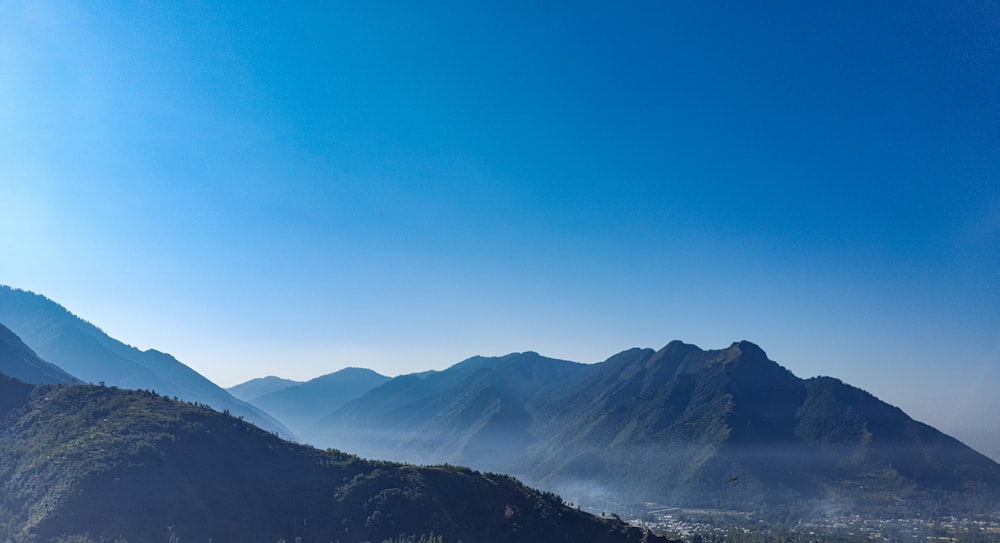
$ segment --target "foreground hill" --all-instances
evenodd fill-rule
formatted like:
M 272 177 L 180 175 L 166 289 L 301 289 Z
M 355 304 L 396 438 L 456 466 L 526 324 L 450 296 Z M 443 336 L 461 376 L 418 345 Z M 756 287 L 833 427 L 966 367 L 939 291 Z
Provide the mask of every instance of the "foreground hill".
M 40 295 L 0 285 L 0 320 L 39 356 L 85 382 L 96 383 L 102 382 L 123 388 L 151 390 L 163 395 L 206 404 L 218 410 L 228 410 L 269 431 L 277 432 L 284 437 L 294 437 L 290 430 L 272 417 L 255 407 L 236 398 L 172 356 L 152 349 L 141 351 L 112 338 L 95 326 L 79 318 L 58 304 Z
M 404 535 L 434 535 L 444 542 L 559 542 L 586 541 L 616 543 L 664 540 L 610 519 L 599 519 L 564 505 L 557 496 L 537 492 L 504 475 L 483 474 L 462 468 L 409 466 L 367 461 L 336 451 L 324 451 L 287 442 L 231 416 L 147 392 L 86 385 L 29 385 L 0 375 L 0 541 L 35 541 L 85 533 L 91 540 L 166 541 L 331 541 L 352 542 L 393 540 Z
M 523 353 L 495 359 L 473 358 L 444 371 L 398 377 L 356 399 L 302 433 L 314 443 L 345 448 L 366 455 L 428 463 L 445 461 L 513 474 L 584 503 L 632 503 L 645 502 L 748 510 L 793 508 L 803 514 L 816 507 L 828 511 L 880 513 L 937 513 L 995 507 L 1000 493 L 1000 465 L 865 392 L 828 377 L 803 380 L 769 359 L 758 346 L 743 341 L 723 350 L 707 350 L 675 341 L 660 350 L 631 349 L 598 364 L 584 365 Z
M 246 401 L 270 414 L 297 433 L 308 427 L 324 416 L 334 411 L 349 401 L 358 397 L 390 379 L 369 369 L 355 368 L 346 368 L 336 372 L 321 376 L 300 384 L 293 384 Z
M 38 384 L 77 383 L 77 379 L 60 368 L 42 359 L 26 345 L 22 342 L 20 338 L 5 326 L 0 323 L 0 373 L 15 377 L 25 382 Z

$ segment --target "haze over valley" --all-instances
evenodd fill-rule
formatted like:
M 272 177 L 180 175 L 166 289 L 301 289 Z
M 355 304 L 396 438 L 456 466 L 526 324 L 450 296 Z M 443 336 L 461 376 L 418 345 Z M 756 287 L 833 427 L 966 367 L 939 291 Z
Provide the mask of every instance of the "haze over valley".
M 385 543 L 684 540 L 688 543 L 783 541 L 988 541 L 1000 538 L 996 472 L 1000 454 L 1000 13 L 996 0 L 900 3 L 508 2 L 98 2 L 1 0 L 0 13 L 0 543 L 94 543 L 219 541 Z
M 433 508 L 415 514 L 415 502 L 428 497 L 427 478 L 446 477 L 440 483 L 454 492 L 465 484 L 513 484 L 519 499 L 540 499 L 560 517 L 569 513 L 563 501 L 640 518 L 652 506 L 742 512 L 782 525 L 825 518 L 989 518 L 1000 505 L 1000 464 L 866 392 L 832 377 L 798 378 L 747 340 L 711 351 L 675 340 L 658 350 L 633 348 L 594 365 L 553 359 L 531 352 L 468 359 L 445 369 L 389 378 L 367 369 L 347 368 L 304 382 L 268 377 L 231 388 L 238 400 L 166 353 L 129 348 L 42 295 L 0 286 L 0 327 L 0 373 L 20 378 L 0 381 L 7 390 L 0 482 L 8 497 L 1 512 L 7 537 L 54 536 L 88 532 L 85 515 L 68 513 L 83 507 L 65 495 L 39 489 L 60 488 L 104 504 L 87 514 L 101 519 L 99 534 L 153 539 L 148 513 L 121 516 L 127 501 L 139 501 L 186 536 L 281 538 L 283 521 L 266 512 L 267 504 L 254 502 L 227 525 L 211 527 L 208 519 L 227 510 L 217 502 L 242 503 L 235 495 L 262 484 L 286 500 L 295 488 L 316 488 L 280 507 L 292 518 L 309 515 L 315 524 L 293 531 L 316 538 L 344 529 L 342 535 L 408 533 L 469 534 L 465 519 L 438 523 Z M 380 465 L 353 457 L 446 467 L 418 470 L 399 464 L 384 464 L 399 472 L 376 488 L 400 478 L 417 487 L 402 487 L 411 505 L 393 505 L 384 518 L 369 516 L 362 526 L 336 525 L 341 515 L 354 515 L 339 484 L 358 477 L 381 479 Z M 255 475 L 254 447 L 288 450 L 280 482 Z M 334 492 L 345 509 L 315 509 L 324 492 Z M 36 353 L 43 353 L 101 385 L 87 385 Z M 533 520 L 520 519 L 485 527 L 493 536 Z M 585 517 L 566 518 L 568 530 L 588 530 Z M 313 472 L 312 461 L 355 475 Z M 325 457 L 315 449 L 280 441 L 281 436 L 331 451 Z M 47 456 L 41 467 L 33 464 L 53 446 L 70 456 Z M 621 524 L 608 526 L 625 538 L 641 537 Z M 79 387 L 35 390 L 21 382 Z M 86 476 L 73 483 L 55 483 L 78 471 Z M 56 510 L 38 509 L 46 499 L 62 503 Z M 233 455 L 242 462 L 213 475 Z M 367 498 L 366 512 L 385 501 L 376 496 Z M 109 491 L 123 500 L 119 506 L 100 497 Z M 509 475 L 543 490 L 535 495 Z M 179 492 L 205 496 L 192 505 Z M 194 427 L 215 435 L 204 443 Z M 114 476 L 114 489 L 100 482 Z M 183 480 L 171 474 L 183 465 Z M 245 419 L 270 433 L 249 428 Z

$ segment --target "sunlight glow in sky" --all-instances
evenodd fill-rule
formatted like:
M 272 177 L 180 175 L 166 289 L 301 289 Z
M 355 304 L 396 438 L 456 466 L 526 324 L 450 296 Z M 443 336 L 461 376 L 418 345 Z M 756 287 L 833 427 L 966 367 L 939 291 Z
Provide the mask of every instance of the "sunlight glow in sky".
M 674 338 L 714 349 L 748 338 L 801 377 L 833 374 L 1000 458 L 1000 399 L 984 384 L 1000 382 L 1000 8 L 995 2 L 941 2 L 726 5 L 688 2 L 467 4 L 208 2 L 71 3 L 0 0 L 0 282 L 44 294 L 128 344 L 167 351 L 225 387 L 269 373 L 302 380 L 349 366 L 366 366 L 389 375 L 445 367 L 470 356 L 533 350 L 555 357 L 593 363 L 632 346 L 660 348 Z

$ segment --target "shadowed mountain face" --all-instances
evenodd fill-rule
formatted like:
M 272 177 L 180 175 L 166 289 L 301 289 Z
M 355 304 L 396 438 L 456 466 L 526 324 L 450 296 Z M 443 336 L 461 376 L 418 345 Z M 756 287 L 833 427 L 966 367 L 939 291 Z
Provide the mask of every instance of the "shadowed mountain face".
M 17 378 L 27 383 L 42 384 L 66 384 L 80 382 L 75 378 L 58 367 L 41 359 L 11 331 L 0 323 L 0 373 Z
M 381 541 L 409 534 L 440 536 L 443 542 L 521 541 L 526 543 L 588 541 L 613 543 L 666 541 L 617 521 L 597 518 L 564 505 L 556 496 L 537 492 L 504 475 L 484 474 L 454 467 L 415 467 L 383 462 L 369 462 L 335 451 L 322 451 L 284 441 L 236 418 L 150 393 L 86 385 L 34 387 L 0 375 L 0 541 L 43 541 L 83 533 L 93 540 L 164 541 Z
M 646 501 L 682 505 L 752 509 L 786 507 L 893 513 L 903 508 L 923 510 L 931 502 L 939 509 L 967 510 L 979 504 L 995 504 L 1000 488 L 1000 465 L 861 390 L 831 378 L 799 379 L 750 342 L 739 342 L 724 350 L 706 350 L 676 341 L 659 350 L 631 349 L 593 366 L 548 359 L 533 353 L 470 359 L 444 371 L 398 377 L 372 390 L 302 432 L 306 440 L 367 455 L 421 463 L 448 462 L 510 473 L 584 503 L 636 503 Z
M 124 388 L 153 390 L 162 395 L 173 396 L 189 401 L 207 404 L 218 410 L 228 410 L 267 430 L 276 432 L 285 437 L 293 437 L 292 432 L 279 422 L 257 408 L 233 397 L 224 390 L 168 354 L 153 350 L 141 351 L 110 337 L 95 326 L 77 317 L 58 304 L 40 295 L 0 285 L 0 320 L 42 358 L 86 382 L 96 383 L 100 382 Z
M 276 418 L 297 433 L 308 427 L 324 416 L 331 413 L 349 401 L 358 397 L 390 379 L 369 369 L 353 368 L 345 369 L 313 379 L 304 383 L 291 385 L 257 397 L 247 401 Z

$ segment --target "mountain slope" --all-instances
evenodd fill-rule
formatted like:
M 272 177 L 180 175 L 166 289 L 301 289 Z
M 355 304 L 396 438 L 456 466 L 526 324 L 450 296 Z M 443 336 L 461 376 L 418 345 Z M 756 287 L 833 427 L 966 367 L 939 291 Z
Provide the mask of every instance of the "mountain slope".
M 0 323 L 0 373 L 17 378 L 27 383 L 44 384 L 72 383 L 80 381 L 57 366 L 43 360 L 21 341 L 19 337 L 5 326 Z
M 661 350 L 631 349 L 592 366 L 556 361 L 529 352 L 496 359 L 471 359 L 442 372 L 398 377 L 356 399 L 303 433 L 315 443 L 420 463 L 455 462 L 483 469 L 504 471 L 587 504 L 648 502 L 741 509 L 835 507 L 842 511 L 875 510 L 873 503 L 889 512 L 924 510 L 929 507 L 960 512 L 997 503 L 1000 492 L 1000 465 L 867 393 L 829 378 L 802 380 L 773 361 L 756 345 L 743 341 L 721 350 L 706 350 L 674 340 Z
M 529 489 L 509 477 L 450 467 L 415 467 L 383 462 L 369 462 L 335 451 L 322 451 L 281 440 L 233 417 L 150 393 L 86 385 L 33 387 L 0 375 L 0 540 L 23 541 L 86 533 L 93 540 L 122 538 L 132 541 L 335 541 L 350 542 L 391 540 L 404 535 L 436 535 L 446 542 L 522 541 L 527 543 L 586 541 L 616 543 L 665 541 L 614 520 L 600 519 L 563 505 L 557 497 Z
M 110 337 L 98 328 L 74 315 L 61 306 L 43 296 L 0 285 L 0 322 L 4 323 L 41 357 L 86 382 L 96 383 L 100 382 L 124 388 L 154 390 L 160 394 L 209 405 L 218 410 L 228 410 L 267 430 L 276 432 L 285 437 L 293 437 L 293 433 L 279 422 L 254 406 L 235 398 L 200 374 L 168 354 L 153 350 L 141 351 Z
M 813 474 L 770 469 L 777 464 L 787 468 L 794 459 L 811 457 L 804 444 L 792 434 L 797 406 L 804 400 L 805 391 L 793 374 L 768 360 L 759 348 L 744 341 L 722 351 L 706 351 L 675 341 L 659 351 L 628 351 L 596 366 L 593 373 L 547 406 L 549 412 L 562 403 L 574 403 L 575 416 L 550 423 L 538 431 L 552 437 L 531 450 L 535 461 L 532 476 L 557 487 L 577 481 L 581 472 L 595 470 L 590 482 L 616 495 L 632 489 L 650 500 L 736 507 L 762 500 L 778 502 L 799 497 L 818 497 L 817 492 L 807 486 Z
M 301 384 L 291 385 L 249 400 L 252 404 L 273 416 L 297 433 L 303 430 L 324 416 L 331 413 L 349 401 L 390 379 L 369 369 L 355 368 L 346 368 L 336 372 L 318 377 Z
M 370 391 L 300 432 L 307 441 L 342 448 L 362 455 L 421 463 L 451 462 L 466 465 L 489 465 L 491 469 L 501 470 L 500 459 L 517 457 L 527 442 L 527 430 L 533 423 L 530 412 L 551 387 L 573 378 L 587 367 L 577 363 L 543 357 L 533 351 L 493 358 L 473 357 L 440 372 L 434 371 L 397 377 Z M 482 462 L 484 454 L 495 458 L 498 462 Z
M 292 386 L 301 384 L 303 382 L 280 378 L 275 376 L 265 376 L 267 377 L 253 379 L 225 389 L 225 390 L 238 399 L 249 402 L 260 396 Z

